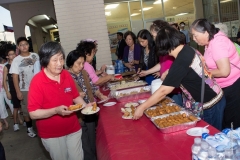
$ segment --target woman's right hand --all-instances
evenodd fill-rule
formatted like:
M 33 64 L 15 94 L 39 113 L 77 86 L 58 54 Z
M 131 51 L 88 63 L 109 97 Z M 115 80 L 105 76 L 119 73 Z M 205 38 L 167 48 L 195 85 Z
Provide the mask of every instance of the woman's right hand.
M 86 96 L 85 92 L 79 92 L 80 96 L 83 98 Z
M 130 69 L 134 68 L 134 66 L 130 63 L 125 63 L 125 66 L 129 68 Z
M 11 100 L 11 96 L 10 92 L 6 92 L 7 97 L 10 101 Z
M 139 74 L 140 77 L 144 77 L 148 75 L 148 74 L 147 70 L 142 70 Z
M 59 115 L 64 116 L 69 115 L 73 113 L 73 111 L 69 111 L 67 106 L 62 105 L 58 107 L 56 107 L 56 113 Z

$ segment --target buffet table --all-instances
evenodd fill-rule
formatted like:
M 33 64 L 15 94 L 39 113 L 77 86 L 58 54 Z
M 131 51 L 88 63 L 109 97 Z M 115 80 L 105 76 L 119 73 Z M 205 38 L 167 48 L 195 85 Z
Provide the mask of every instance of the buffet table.
M 122 114 L 120 108 L 122 108 L 124 104 L 118 103 L 115 106 L 106 107 L 101 104 L 99 106 L 100 108 L 98 125 L 97 130 L 97 154 L 98 160 L 191 160 L 191 146 L 192 146 L 194 137 L 192 137 L 186 134 L 186 130 L 168 134 L 164 134 L 154 126 L 154 124 L 144 115 L 138 120 L 128 120 L 122 119 Z M 219 132 L 215 127 L 209 126 L 210 134 L 213 134 Z M 203 127 L 207 125 L 206 121 L 200 120 L 196 126 Z M 110 100 L 110 102 L 116 102 L 115 98 Z

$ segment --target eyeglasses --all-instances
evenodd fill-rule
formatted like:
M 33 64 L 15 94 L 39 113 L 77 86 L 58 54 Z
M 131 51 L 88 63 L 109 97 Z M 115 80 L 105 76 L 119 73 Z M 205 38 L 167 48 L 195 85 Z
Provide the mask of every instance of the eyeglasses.
M 24 43 L 26 44 L 19 44 L 20 47 L 28 46 L 30 44 Z

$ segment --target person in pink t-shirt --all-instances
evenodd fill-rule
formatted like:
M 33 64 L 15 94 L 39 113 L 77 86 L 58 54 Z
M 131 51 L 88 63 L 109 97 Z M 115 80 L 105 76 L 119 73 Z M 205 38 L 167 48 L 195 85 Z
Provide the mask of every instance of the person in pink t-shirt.
M 169 70 L 174 60 L 174 58 L 168 55 L 164 55 L 166 56 L 159 56 L 159 63 L 150 69 L 146 70 L 143 70 L 139 73 L 141 78 L 147 75 L 152 74 L 156 77 L 161 77 L 161 78 L 163 81 L 168 73 L 168 69 Z M 157 36 L 158 31 L 162 28 L 168 26 L 170 26 L 168 22 L 161 20 L 157 20 L 153 22 L 153 23 L 150 27 L 150 31 L 154 39 L 155 40 Z M 168 96 L 172 98 L 175 102 L 181 106 L 183 105 L 181 93 L 181 89 L 179 88 L 175 88 Z
M 102 85 L 109 81 L 114 80 L 114 75 L 106 75 L 102 77 L 98 77 L 91 63 L 95 54 L 96 44 L 95 46 L 94 42 L 83 41 L 79 43 L 76 49 L 77 50 L 82 52 L 85 53 L 86 57 L 86 60 L 84 64 L 84 71 L 85 69 L 88 73 L 92 81 L 95 85 Z
M 226 105 L 224 113 L 223 124 L 223 128 L 231 128 L 231 122 L 233 122 L 234 128 L 240 127 L 240 115 L 239 117 L 240 109 L 240 97 L 239 99 L 240 91 L 240 59 L 236 49 L 233 42 L 222 32 L 212 24 L 205 19 L 197 19 L 192 23 L 191 29 L 193 36 L 194 41 L 200 45 L 205 47 L 204 57 L 205 61 L 208 66 L 211 73 L 215 78 L 217 82 L 223 90 L 226 97 Z

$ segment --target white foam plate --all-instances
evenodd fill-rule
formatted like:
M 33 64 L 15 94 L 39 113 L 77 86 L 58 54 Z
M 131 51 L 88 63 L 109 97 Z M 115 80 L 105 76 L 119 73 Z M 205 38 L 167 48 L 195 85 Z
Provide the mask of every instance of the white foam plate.
M 207 128 L 199 127 L 193 127 L 195 128 L 191 128 L 186 131 L 187 134 L 191 136 L 202 136 L 202 133 L 209 133 L 209 130 Z
M 147 100 L 146 99 L 144 100 L 139 100 L 138 103 L 142 104 L 143 103 Z
M 135 107 L 139 105 L 138 103 L 134 103 L 130 102 L 131 103 L 127 103 L 126 102 L 125 107 L 130 108 L 128 107 L 134 106 Z
M 124 117 L 126 116 L 122 116 L 123 119 L 132 119 L 134 117 L 130 115 L 131 116 Z
M 109 100 L 109 98 L 108 98 L 104 100 L 102 100 L 97 102 L 97 104 L 100 104 L 105 102 Z
M 87 115 L 93 114 L 98 112 L 100 109 L 98 106 L 96 111 L 92 111 L 92 107 L 85 107 L 82 111 L 81 109 L 81 113 Z
M 105 106 L 106 106 L 106 107 L 115 105 L 117 103 L 115 102 L 109 102 L 102 105 Z

